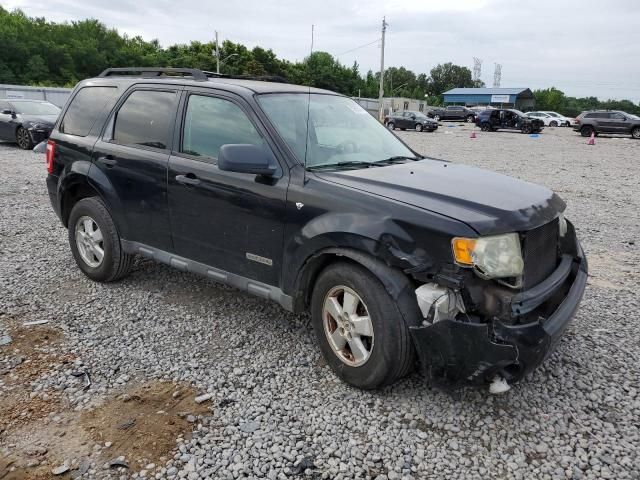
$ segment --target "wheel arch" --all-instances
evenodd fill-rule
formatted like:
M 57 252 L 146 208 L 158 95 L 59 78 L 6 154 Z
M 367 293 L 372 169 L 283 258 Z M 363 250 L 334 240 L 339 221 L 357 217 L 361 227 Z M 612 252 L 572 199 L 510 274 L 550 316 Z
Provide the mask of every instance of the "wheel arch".
M 367 252 L 353 248 L 345 247 L 329 247 L 316 252 L 307 259 L 297 277 L 295 284 L 295 294 L 293 298 L 293 309 L 297 312 L 305 311 L 309 307 L 314 286 L 321 272 L 330 265 L 340 262 L 352 263 L 366 269 L 381 282 L 385 289 L 396 302 L 407 326 L 417 325 L 421 316 L 414 292 L 415 286 L 411 278 L 398 268 L 389 265 Z

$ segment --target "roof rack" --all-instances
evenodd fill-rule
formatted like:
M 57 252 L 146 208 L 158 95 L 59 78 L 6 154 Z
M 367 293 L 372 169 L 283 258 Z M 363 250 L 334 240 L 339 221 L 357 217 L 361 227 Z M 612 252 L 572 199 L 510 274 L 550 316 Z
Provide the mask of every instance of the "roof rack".
M 170 76 L 189 76 L 198 81 L 206 81 L 210 78 L 221 78 L 262 81 L 280 83 L 286 83 L 287 81 L 284 77 L 273 75 L 264 75 L 260 76 L 248 75 L 239 75 L 225 74 L 189 68 L 151 67 L 120 67 L 118 68 L 109 68 L 103 71 L 98 77 L 122 76 L 140 76 L 149 78 L 153 77 Z
M 120 76 L 136 76 L 140 75 L 144 77 L 177 76 L 190 76 L 199 81 L 204 81 L 208 80 L 208 75 L 204 72 L 198 69 L 182 68 L 171 68 L 149 67 L 122 67 L 120 68 L 109 68 L 100 73 L 99 77 Z

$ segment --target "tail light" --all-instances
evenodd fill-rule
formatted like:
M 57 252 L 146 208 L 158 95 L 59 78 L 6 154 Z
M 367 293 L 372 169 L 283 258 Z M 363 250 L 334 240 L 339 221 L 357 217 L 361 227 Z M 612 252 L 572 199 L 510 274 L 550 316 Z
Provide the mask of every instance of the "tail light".
M 55 152 L 55 148 L 56 146 L 54 140 L 48 140 L 46 148 L 46 167 L 49 174 L 53 174 L 53 168 Z
M 574 121 L 575 119 L 575 123 L 579 125 L 581 123 L 580 118 L 575 118 Z

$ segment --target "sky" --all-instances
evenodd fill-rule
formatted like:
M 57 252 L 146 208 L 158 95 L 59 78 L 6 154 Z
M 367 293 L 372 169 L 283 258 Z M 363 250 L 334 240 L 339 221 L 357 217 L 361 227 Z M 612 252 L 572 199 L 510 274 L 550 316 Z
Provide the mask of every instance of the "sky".
M 145 40 L 158 39 L 163 46 L 195 40 L 205 42 L 213 40 L 216 29 L 221 37 L 251 47 L 258 45 L 272 49 L 278 56 L 292 61 L 301 60 L 309 53 L 311 45 L 311 25 L 314 25 L 314 51 L 322 50 L 337 56 L 342 63 L 350 65 L 357 60 L 362 74 L 369 70 L 378 71 L 380 66 L 380 32 L 382 19 L 385 15 L 388 23 L 385 53 L 385 66 L 403 66 L 417 73 L 428 73 L 433 66 L 449 61 L 473 69 L 473 56 L 482 59 L 482 80 L 489 86 L 493 85 L 494 65 L 502 64 L 501 87 L 558 88 L 571 96 L 595 96 L 601 99 L 628 99 L 640 103 L 640 3 L 636 0 L 538 0 L 534 2 L 518 2 L 511 0 L 318 0 L 245 0 L 233 2 L 218 0 L 135 0 L 0 0 L 2 6 L 9 9 L 20 8 L 27 14 L 58 22 L 93 18 L 130 35 L 141 35 Z

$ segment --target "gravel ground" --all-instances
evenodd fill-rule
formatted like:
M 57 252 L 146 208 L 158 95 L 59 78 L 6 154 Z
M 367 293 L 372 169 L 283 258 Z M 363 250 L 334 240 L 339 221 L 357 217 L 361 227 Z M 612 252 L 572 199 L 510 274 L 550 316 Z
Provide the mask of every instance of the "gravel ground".
M 90 282 L 75 266 L 67 244 L 67 234 L 50 207 L 44 184 L 44 157 L 2 143 L 0 151 L 0 337 L 22 322 L 45 319 L 64 336 L 56 349 L 71 356 L 55 368 L 41 370 L 25 384 L 31 400 L 61 398 L 62 404 L 25 430 L 0 430 L 0 455 L 17 455 L 22 435 L 30 445 L 54 451 L 61 439 L 44 439 L 46 427 L 65 418 L 70 432 L 75 418 L 129 389 L 160 379 L 195 388 L 194 393 L 210 393 L 206 411 L 186 417 L 192 431 L 176 434 L 174 451 L 145 468 L 104 468 L 107 445 L 90 439 L 79 443 L 94 453 L 79 459 L 79 450 L 66 450 L 66 456 L 40 460 L 49 469 L 65 461 L 89 478 L 120 477 L 175 478 L 369 478 L 640 479 L 640 324 L 637 320 L 639 278 L 636 267 L 640 232 L 640 142 L 625 138 L 598 138 L 594 147 L 569 129 L 547 129 L 537 138 L 510 132 L 482 133 L 470 140 L 470 126 L 444 123 L 436 133 L 396 132 L 420 153 L 494 170 L 554 188 L 568 203 L 567 217 L 574 222 L 590 261 L 591 277 L 582 307 L 556 351 L 542 367 L 502 397 L 491 396 L 484 390 L 466 389 L 450 393 L 427 388 L 417 373 L 382 391 L 362 392 L 341 384 L 322 361 L 306 317 L 289 314 L 275 305 L 223 286 L 140 259 L 132 275 L 120 283 L 105 285 Z M 10 398 L 16 374 L 0 375 L 0 400 Z M 90 370 L 92 385 L 87 391 L 72 373 L 73 368 Z M 6 346 L 0 349 L 0 363 L 10 361 Z

